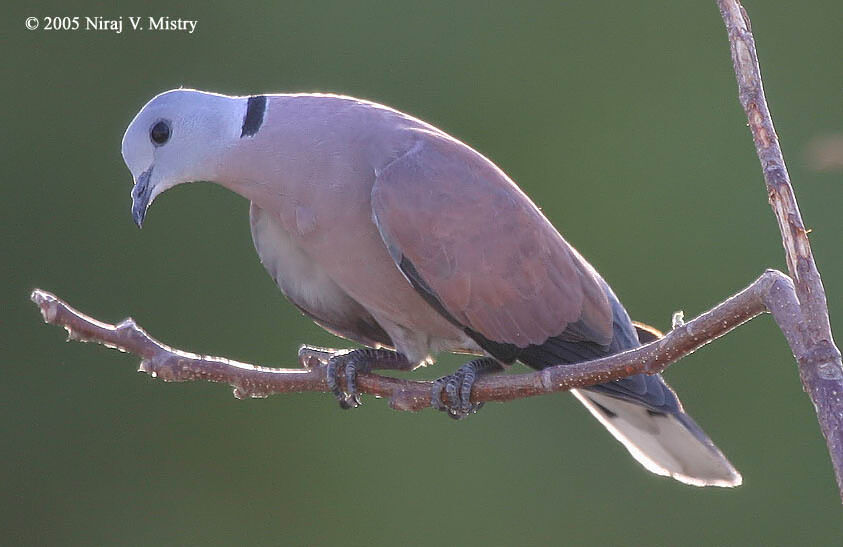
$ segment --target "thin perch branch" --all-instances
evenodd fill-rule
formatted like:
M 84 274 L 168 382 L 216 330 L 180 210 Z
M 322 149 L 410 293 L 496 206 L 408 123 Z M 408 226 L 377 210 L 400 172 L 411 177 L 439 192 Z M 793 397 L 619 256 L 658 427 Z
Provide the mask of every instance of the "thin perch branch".
M 479 378 L 472 391 L 472 402 L 504 401 L 585 387 L 639 373 L 655 373 L 765 311 L 771 311 L 788 339 L 798 343 L 801 320 L 792 281 L 779 271 L 768 270 L 750 286 L 698 317 L 675 328 L 658 340 L 636 349 L 597 360 L 571 365 L 560 365 L 521 375 L 500 375 Z M 236 398 L 265 397 L 278 393 L 309 391 L 329 392 L 323 365 L 331 353 L 305 348 L 300 353 L 300 363 L 305 368 L 285 369 L 257 366 L 218 357 L 203 356 L 174 349 L 152 338 L 129 317 L 116 325 L 107 324 L 82 314 L 51 293 L 37 289 L 30 296 L 40 309 L 45 321 L 66 328 L 69 339 L 94 342 L 142 357 L 139 370 L 166 381 L 206 380 L 232 385 Z M 362 392 L 389 399 L 391 408 L 408 411 L 418 411 L 430 406 L 431 382 L 405 380 L 368 373 L 359 375 L 358 386 Z
M 798 362 L 801 380 L 815 407 L 819 423 L 827 442 L 840 492 L 843 497 L 843 384 L 843 366 L 839 349 L 835 346 L 831 330 L 825 293 L 791 184 L 765 97 L 751 24 L 744 8 L 738 0 L 717 0 L 728 33 L 733 63 L 739 90 L 739 100 L 746 113 L 763 173 L 769 200 L 779 226 L 789 272 L 793 280 L 803 322 L 797 340 L 788 340 Z

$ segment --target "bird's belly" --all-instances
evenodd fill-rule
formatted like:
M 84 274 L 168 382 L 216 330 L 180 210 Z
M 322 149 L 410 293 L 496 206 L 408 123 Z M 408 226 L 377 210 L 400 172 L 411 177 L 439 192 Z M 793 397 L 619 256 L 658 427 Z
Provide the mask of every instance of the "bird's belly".
M 390 336 L 397 350 L 404 354 L 410 361 L 418 363 L 441 351 L 462 351 L 482 353 L 479 347 L 463 331 L 446 320 L 421 297 L 402 274 L 390 256 L 375 226 L 371 223 L 371 229 L 358 230 L 355 238 L 351 229 L 331 242 L 329 249 L 345 249 L 341 252 L 316 251 L 317 260 L 324 268 L 328 275 L 356 301 L 366 308 Z M 313 248 L 320 249 L 320 245 L 316 243 Z
M 440 351 L 481 352 L 480 348 L 463 332 L 445 319 L 422 299 L 403 276 L 387 252 L 374 224 L 352 222 L 325 226 L 320 222 L 312 230 L 302 231 L 286 227 L 284 222 L 253 207 L 252 216 L 253 237 L 262 262 L 285 295 L 297 305 L 312 315 L 340 327 L 335 330 L 360 329 L 360 316 L 372 317 L 389 336 L 394 347 L 412 362 L 421 363 Z M 361 342 L 367 338 L 362 336 L 349 336 Z

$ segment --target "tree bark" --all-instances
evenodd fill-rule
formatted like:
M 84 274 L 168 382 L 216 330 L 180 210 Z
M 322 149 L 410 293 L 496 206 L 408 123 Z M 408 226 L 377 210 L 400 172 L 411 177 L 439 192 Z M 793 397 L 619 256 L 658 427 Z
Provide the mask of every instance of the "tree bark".
M 812 254 L 807 232 L 803 223 L 765 97 L 751 24 L 745 10 L 738 0 L 717 0 L 727 30 L 741 104 L 745 110 L 761 166 L 769 200 L 779 226 L 789 273 L 794 283 L 800 317 L 798 328 L 788 342 L 798 363 L 801 380 L 815 407 L 819 423 L 830 452 L 839 490 L 843 496 L 843 377 L 840 351 L 835 345 L 831 331 L 825 291 Z

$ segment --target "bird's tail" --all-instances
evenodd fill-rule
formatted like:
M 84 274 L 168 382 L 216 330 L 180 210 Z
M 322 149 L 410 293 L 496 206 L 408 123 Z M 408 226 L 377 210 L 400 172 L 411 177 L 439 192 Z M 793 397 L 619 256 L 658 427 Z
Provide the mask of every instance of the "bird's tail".
M 671 477 L 684 483 L 696 486 L 710 486 L 733 487 L 741 484 L 743 478 L 694 420 L 680 408 L 675 412 L 657 412 L 639 404 L 600 392 L 577 390 L 571 391 L 586 407 L 627 449 L 634 458 L 651 472 Z

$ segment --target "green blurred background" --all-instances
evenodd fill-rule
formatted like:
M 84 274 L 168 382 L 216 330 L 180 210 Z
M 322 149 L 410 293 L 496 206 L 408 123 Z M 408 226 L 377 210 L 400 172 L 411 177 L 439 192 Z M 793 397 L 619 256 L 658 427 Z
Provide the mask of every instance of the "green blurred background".
M 343 345 L 288 306 L 257 260 L 249 234 L 245 200 L 209 184 L 177 187 L 155 203 L 141 232 L 129 217 L 131 178 L 120 157 L 121 134 L 140 106 L 160 91 L 183 85 L 231 94 L 330 90 L 383 102 L 431 122 L 482 151 L 512 176 L 614 287 L 633 317 L 666 329 L 674 309 L 692 317 L 752 281 L 766 267 L 784 268 L 782 249 L 736 91 L 725 33 L 714 2 L 443 2 L 313 2 L 128 4 L 111 9 L 64 1 L 8 6 L 4 17 L 3 166 L 0 344 L 3 349 L 0 489 L 2 543 L 36 544 L 537 545 L 839 545 L 843 531 L 840 501 L 811 404 L 802 391 L 792 355 L 769 317 L 761 317 L 668 370 L 667 376 L 693 414 L 743 473 L 746 484 L 735 490 L 693 488 L 647 473 L 567 394 L 489 405 L 478 416 L 456 423 L 433 411 L 404 415 L 369 397 L 358 411 L 344 412 L 325 394 L 301 394 L 238 402 L 223 385 L 165 384 L 135 372 L 139 359 L 92 345 L 65 343 L 63 331 L 43 324 L 28 296 L 34 286 L 51 290 L 100 319 L 116 321 L 130 314 L 154 335 L 178 348 L 291 367 L 299 344 Z M 826 169 L 836 151 L 822 151 L 823 138 L 843 132 L 840 0 L 793 5 L 792 1 L 749 2 L 769 99 L 829 297 L 832 319 L 843 333 L 842 172 Z M 26 31 L 25 17 L 55 15 L 146 16 L 197 18 L 197 33 Z M 456 369 L 461 359 L 447 356 L 415 377 L 430 378 Z

